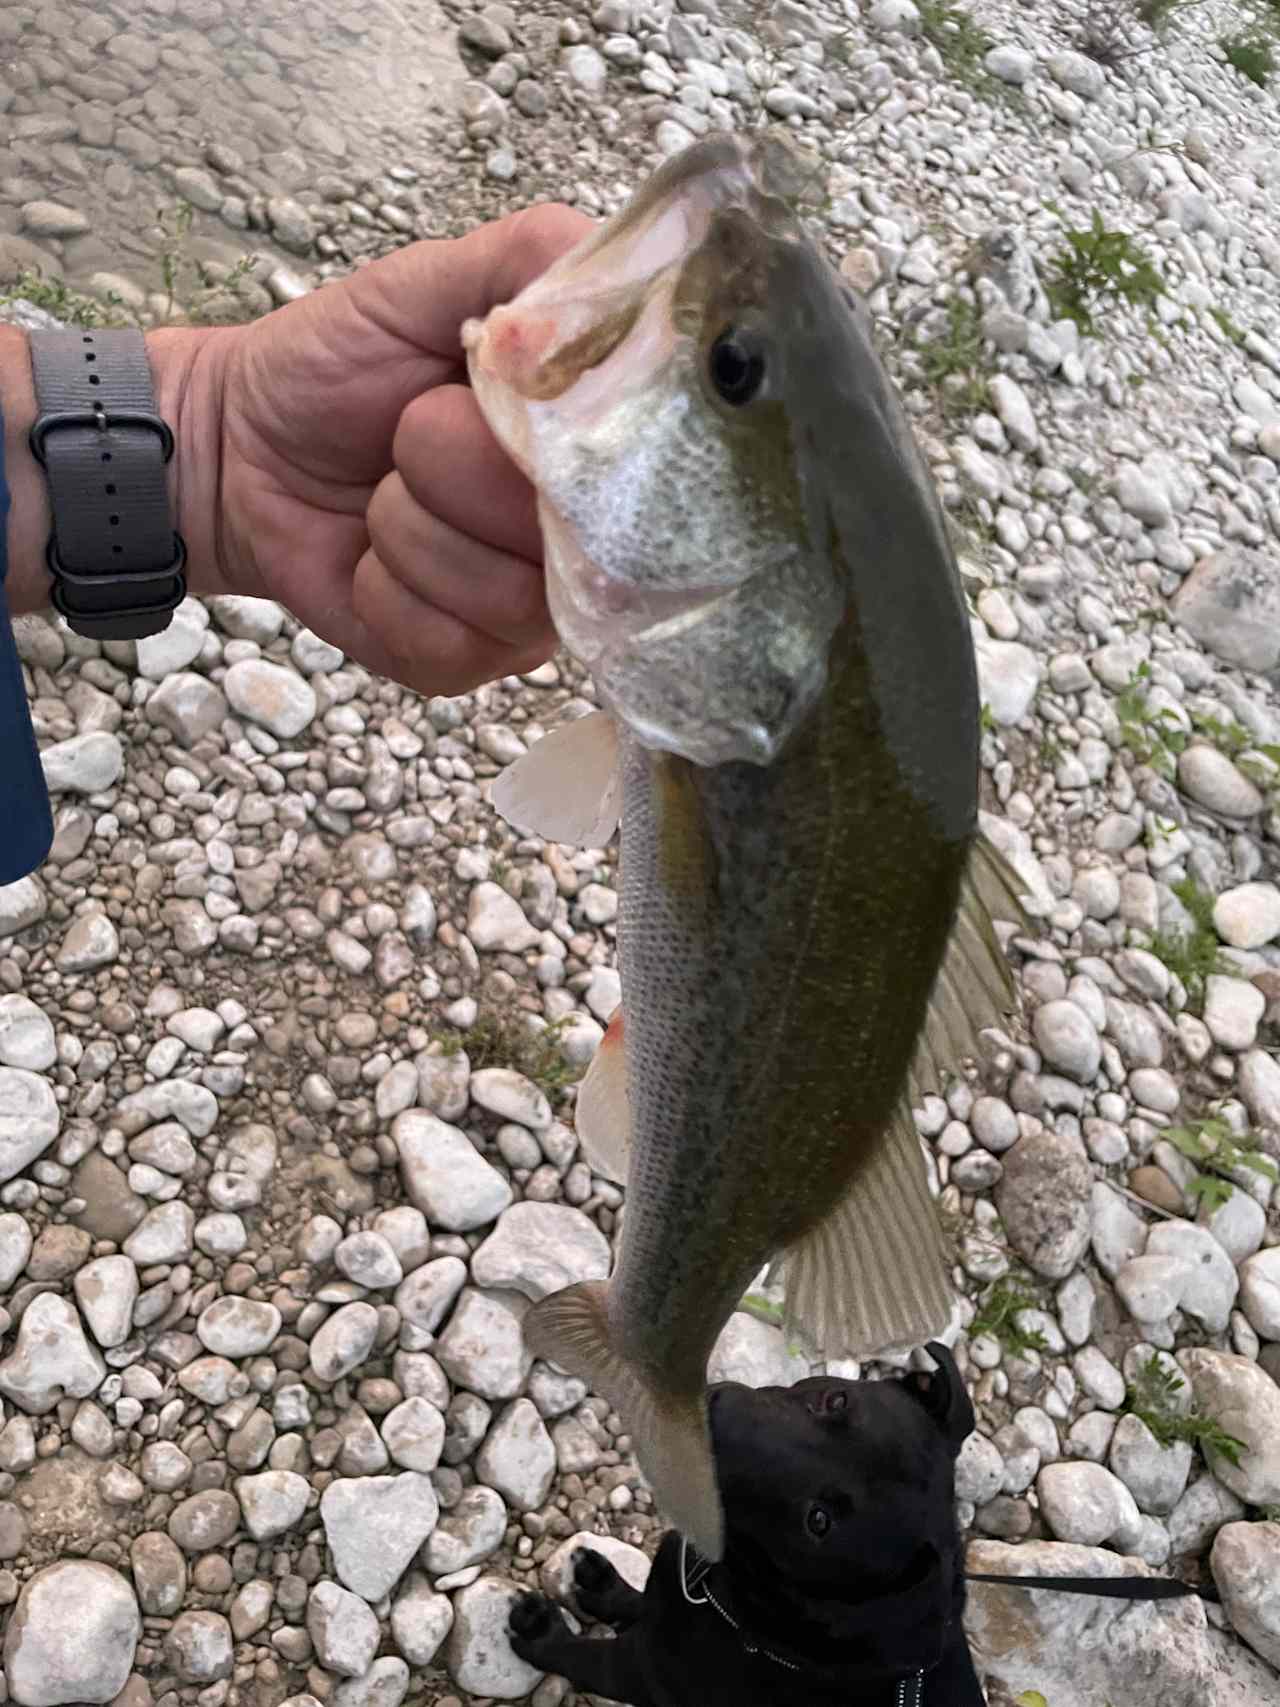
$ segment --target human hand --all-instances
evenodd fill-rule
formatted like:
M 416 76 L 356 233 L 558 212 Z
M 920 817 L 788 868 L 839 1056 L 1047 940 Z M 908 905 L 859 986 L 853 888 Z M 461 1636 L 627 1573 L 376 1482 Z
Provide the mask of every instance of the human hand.
M 241 329 L 157 332 L 149 340 L 180 383 L 161 385 L 161 405 L 178 429 L 177 500 L 194 593 L 241 593 L 277 599 L 308 626 L 372 670 L 426 693 L 458 694 L 500 675 L 532 669 L 553 651 L 555 639 L 546 607 L 534 494 L 485 425 L 468 385 L 458 332 L 464 320 L 509 299 L 592 228 L 589 218 L 554 204 L 525 210 L 453 240 L 415 243 Z

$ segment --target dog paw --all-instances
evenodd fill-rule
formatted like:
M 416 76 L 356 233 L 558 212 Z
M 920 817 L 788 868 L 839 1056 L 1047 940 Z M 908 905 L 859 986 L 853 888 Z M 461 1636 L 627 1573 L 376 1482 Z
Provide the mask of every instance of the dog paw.
M 638 1598 L 610 1561 L 595 1549 L 579 1548 L 573 1555 L 574 1588 L 578 1607 L 590 1618 L 608 1624 L 622 1623 L 635 1616 L 631 1606 Z
M 520 1596 L 513 1604 L 508 1616 L 508 1631 L 515 1653 L 530 1663 L 536 1663 L 534 1651 L 554 1635 L 570 1633 L 559 1609 L 541 1593 L 528 1593 Z
M 582 1547 L 575 1550 L 572 1560 L 575 1586 L 577 1590 L 597 1594 L 606 1592 L 615 1587 L 619 1580 L 618 1573 L 610 1561 L 600 1552 L 592 1548 Z

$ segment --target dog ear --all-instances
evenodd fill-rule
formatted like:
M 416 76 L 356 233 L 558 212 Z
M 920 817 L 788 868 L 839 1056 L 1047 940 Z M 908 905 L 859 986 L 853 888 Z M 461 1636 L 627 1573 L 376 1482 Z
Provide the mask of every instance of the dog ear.
M 967 1390 L 951 1352 L 939 1342 L 932 1341 L 924 1348 L 938 1367 L 931 1371 L 912 1371 L 903 1378 L 904 1384 L 940 1427 L 956 1453 L 976 1425 L 975 1413 Z

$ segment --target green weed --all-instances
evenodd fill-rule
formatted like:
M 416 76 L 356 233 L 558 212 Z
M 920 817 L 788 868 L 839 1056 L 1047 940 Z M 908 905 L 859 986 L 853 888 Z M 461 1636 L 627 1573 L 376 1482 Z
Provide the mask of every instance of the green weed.
M 1143 661 L 1117 697 L 1115 706 L 1122 744 L 1134 755 L 1138 762 L 1149 766 L 1168 779 L 1175 775 L 1177 755 L 1185 748 L 1188 736 L 1174 713 L 1167 708 L 1152 712 L 1147 706 L 1147 692 L 1152 673 L 1150 664 Z
M 1182 983 L 1191 1002 L 1196 1006 L 1202 1002 L 1207 978 L 1224 969 L 1218 937 L 1213 922 L 1214 896 L 1190 878 L 1174 882 L 1170 888 L 1192 919 L 1190 932 L 1157 931 L 1152 939 L 1151 950 Z
M 1166 1129 L 1164 1136 L 1179 1152 L 1197 1165 L 1198 1171 L 1188 1188 L 1190 1195 L 1212 1211 L 1230 1200 L 1234 1187 L 1231 1175 L 1241 1168 L 1248 1168 L 1275 1183 L 1280 1183 L 1280 1171 L 1272 1160 L 1259 1150 L 1244 1146 L 1221 1117 L 1209 1117 L 1190 1122 L 1186 1125 Z
M 1011 1277 L 1006 1276 L 991 1285 L 981 1302 L 968 1331 L 971 1338 L 984 1334 L 996 1338 L 1009 1353 L 1013 1354 L 1030 1349 L 1041 1351 L 1047 1350 L 1047 1343 L 1039 1330 L 1026 1331 L 1017 1324 L 1016 1317 L 1023 1310 L 1039 1307 L 1039 1300 L 1031 1293 L 1025 1290 Z
M 432 1035 L 446 1056 L 465 1050 L 473 1071 L 496 1066 L 513 1068 L 538 1086 L 553 1104 L 581 1077 L 581 1070 L 566 1062 L 558 1044 L 569 1021 L 562 1019 L 536 1031 L 527 1024 L 521 1009 L 481 1008 L 474 1025 L 464 1032 L 445 1030 Z
M 1217 1421 L 1194 1408 L 1184 1413 L 1176 1408 L 1176 1396 L 1185 1385 L 1184 1379 L 1166 1366 L 1154 1353 L 1140 1368 L 1134 1381 L 1128 1385 L 1121 1411 L 1138 1416 L 1161 1446 L 1168 1446 L 1178 1441 L 1187 1441 L 1199 1447 L 1207 1455 L 1213 1451 L 1236 1467 L 1246 1443 L 1226 1433 Z
M 1276 67 L 1273 43 L 1258 27 L 1219 39 L 1219 44 L 1228 62 L 1246 78 L 1260 88 L 1265 88 Z
M 1045 291 L 1056 318 L 1071 318 L 1086 336 L 1094 332 L 1096 315 L 1117 302 L 1149 310 L 1164 290 L 1163 281 L 1153 262 L 1130 233 L 1108 228 L 1095 208 L 1088 228 L 1066 228 L 1063 233 L 1066 244 L 1051 261 Z
M 124 307 L 118 295 L 111 293 L 104 302 L 79 292 L 59 278 L 46 278 L 37 270 L 25 271 L 0 291 L 0 303 L 8 304 L 23 299 L 68 324 L 83 327 L 133 325 L 133 318 Z
M 1244 345 L 1246 334 L 1234 321 L 1226 311 L 1216 306 L 1211 306 L 1207 311 L 1225 337 L 1239 348 Z
M 957 81 L 981 93 L 1005 93 L 1008 87 L 986 72 L 984 58 L 996 44 L 993 38 L 976 22 L 968 11 L 945 0 L 919 0 L 921 32 L 938 53 L 949 74 Z
M 917 344 L 916 349 L 924 379 L 935 391 L 944 417 L 953 418 L 977 413 L 989 407 L 988 375 L 989 365 L 985 351 L 979 311 L 976 306 L 957 295 L 951 297 L 946 306 L 947 324 L 937 336 Z

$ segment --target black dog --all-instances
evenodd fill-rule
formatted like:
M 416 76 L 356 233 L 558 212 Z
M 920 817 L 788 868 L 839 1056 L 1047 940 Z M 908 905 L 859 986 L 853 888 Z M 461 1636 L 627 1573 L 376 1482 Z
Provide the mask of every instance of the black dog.
M 707 1569 L 673 1530 L 664 1537 L 643 1595 L 632 1590 L 601 1554 L 581 1548 L 574 1557 L 576 1597 L 583 1614 L 618 1627 L 616 1640 L 574 1636 L 558 1607 L 540 1594 L 524 1595 L 511 1609 L 512 1648 L 529 1664 L 564 1677 L 576 1688 L 640 1707 L 984 1707 L 962 1624 L 964 1593 L 962 1546 L 954 1513 L 954 1461 L 976 1418 L 950 1352 L 930 1342 L 937 1370 L 875 1382 L 813 1377 L 788 1388 L 720 1384 L 710 1389 L 710 1418 L 726 1527 L 724 1561 Z

